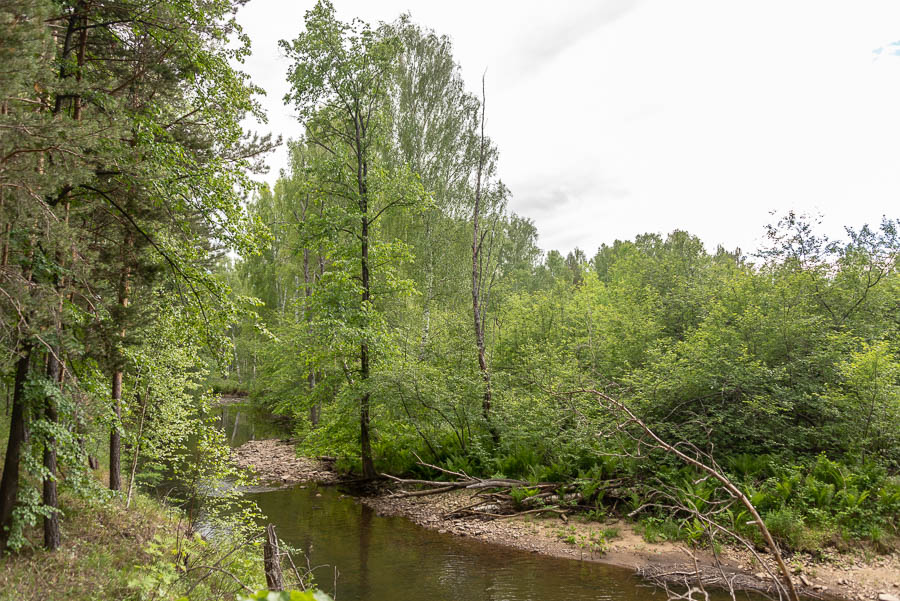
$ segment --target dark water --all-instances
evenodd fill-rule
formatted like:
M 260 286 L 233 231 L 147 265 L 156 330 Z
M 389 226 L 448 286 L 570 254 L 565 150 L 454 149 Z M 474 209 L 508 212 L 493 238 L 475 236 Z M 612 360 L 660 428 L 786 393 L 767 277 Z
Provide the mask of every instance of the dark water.
M 627 570 L 594 563 L 552 558 L 425 529 L 401 518 L 379 517 L 371 510 L 332 487 L 307 485 L 247 494 L 258 504 L 268 521 L 275 524 L 279 537 L 308 556 L 311 566 L 321 566 L 314 570 L 317 585 L 340 601 L 540 601 L 551 599 L 562 601 L 610 600 L 614 601 L 665 600 L 665 595 L 636 578 Z M 222 421 L 228 435 L 238 444 L 250 439 L 278 436 L 277 429 L 237 407 L 223 407 Z M 727 599 L 726 595 L 710 595 L 716 601 Z

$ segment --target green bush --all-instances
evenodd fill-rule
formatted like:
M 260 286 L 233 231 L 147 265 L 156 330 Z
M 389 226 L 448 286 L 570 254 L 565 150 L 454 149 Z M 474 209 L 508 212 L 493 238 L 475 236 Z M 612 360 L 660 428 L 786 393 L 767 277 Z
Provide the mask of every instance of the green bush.
M 771 534 L 778 544 L 795 551 L 804 551 L 818 553 L 825 545 L 831 534 L 832 530 L 828 528 L 819 528 L 808 525 L 801 514 L 793 508 L 782 508 L 767 514 L 764 518 L 765 523 Z M 756 541 L 761 542 L 759 535 L 755 535 Z
M 767 514 L 764 519 L 766 526 L 775 540 L 780 544 L 786 545 L 791 548 L 797 548 L 801 545 L 805 529 L 803 517 L 797 512 L 789 508 L 781 508 Z
M 669 517 L 662 518 L 655 516 L 648 516 L 641 520 L 638 525 L 640 531 L 646 541 L 650 543 L 654 543 L 668 541 L 675 541 L 684 539 L 684 534 L 678 522 Z
M 770 468 L 771 456 L 767 454 L 756 455 L 747 453 L 741 453 L 730 458 L 727 463 L 730 468 L 740 479 L 747 480 L 751 480 L 759 476 L 765 476 L 769 474 Z
M 522 478 L 532 474 L 532 468 L 539 467 L 542 465 L 542 458 L 534 448 L 518 446 L 512 449 L 505 454 L 500 456 L 495 459 L 496 471 L 510 478 Z

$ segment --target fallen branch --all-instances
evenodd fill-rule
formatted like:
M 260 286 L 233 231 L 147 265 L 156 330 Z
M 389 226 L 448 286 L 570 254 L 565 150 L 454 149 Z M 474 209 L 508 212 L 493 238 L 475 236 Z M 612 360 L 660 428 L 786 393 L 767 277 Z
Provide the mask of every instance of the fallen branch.
M 576 392 L 591 394 L 612 409 L 624 415 L 628 418 L 625 424 L 619 428 L 632 424 L 636 425 L 645 435 L 651 439 L 652 443 L 641 441 L 645 445 L 662 450 L 675 456 L 683 462 L 696 468 L 717 480 L 728 493 L 745 507 L 752 517 L 778 566 L 784 587 L 791 601 L 799 601 L 799 596 L 794 585 L 790 572 L 785 564 L 779 549 L 759 513 L 746 495 L 721 472 L 695 457 L 689 455 L 660 438 L 656 433 L 631 411 L 629 407 L 620 401 L 596 389 L 583 389 Z
M 418 497 L 427 496 L 446 493 L 461 488 L 458 486 L 449 485 L 443 487 L 428 489 L 413 491 L 402 491 L 398 493 L 394 493 L 388 496 L 399 498 Z
M 519 512 L 512 514 L 483 514 L 498 519 L 508 519 L 528 514 L 551 513 L 555 513 L 559 515 L 563 518 L 570 511 L 564 510 L 554 506 L 555 507 L 549 507 L 533 509 Z

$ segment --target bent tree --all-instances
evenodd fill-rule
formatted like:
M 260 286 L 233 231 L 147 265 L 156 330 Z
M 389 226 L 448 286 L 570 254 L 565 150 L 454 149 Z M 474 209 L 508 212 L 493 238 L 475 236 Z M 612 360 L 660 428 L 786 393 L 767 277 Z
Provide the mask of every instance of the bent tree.
M 281 45 L 293 63 L 287 76 L 292 88 L 284 99 L 295 106 L 306 127 L 306 144 L 323 149 L 323 157 L 307 171 L 314 192 L 329 199 L 321 230 L 329 242 L 332 271 L 323 278 L 323 287 L 331 286 L 333 318 L 344 335 L 344 345 L 351 338 L 356 344 L 359 369 L 344 369 L 358 397 L 360 458 L 364 478 L 376 477 L 371 445 L 371 376 L 379 339 L 386 335 L 377 314 L 376 293 L 394 294 L 410 288 L 408 282 L 398 281 L 392 268 L 405 256 L 405 245 L 397 240 L 381 240 L 376 229 L 379 221 L 394 211 L 422 206 L 422 187 L 403 165 L 392 167 L 382 158 L 388 132 L 387 111 L 387 90 L 400 41 L 387 28 L 373 29 L 361 22 L 344 23 L 336 19 L 333 4 L 321 0 L 305 17 L 306 30 L 291 42 L 281 40 Z M 355 296 L 359 302 L 347 303 L 347 296 Z

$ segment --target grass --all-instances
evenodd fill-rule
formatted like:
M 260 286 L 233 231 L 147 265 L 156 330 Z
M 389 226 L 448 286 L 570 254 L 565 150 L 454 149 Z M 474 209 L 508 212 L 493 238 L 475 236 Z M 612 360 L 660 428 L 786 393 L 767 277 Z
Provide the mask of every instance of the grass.
M 16 553 L 0 557 L 0 601 L 59 600 L 75 601 L 120 600 L 138 599 L 137 592 L 128 588 L 128 580 L 135 566 L 148 564 L 152 559 L 147 550 L 148 542 L 158 535 L 174 533 L 178 526 L 178 516 L 153 499 L 140 493 L 136 494 L 128 511 L 121 499 L 89 500 L 71 493 L 64 486 L 60 488 L 61 531 L 62 547 L 53 553 L 42 549 L 42 523 L 26 531 L 27 546 Z M 9 418 L 0 411 L 0 440 L 5 441 L 9 431 Z M 104 486 L 108 480 L 108 470 L 99 470 L 93 474 Z M 103 446 L 99 444 L 101 467 L 108 463 Z M 38 486 L 23 474 L 21 487 Z M 5 455 L 5 444 L 0 449 L 0 462 Z
M 59 493 L 62 547 L 54 552 L 43 550 L 42 521 L 25 529 L 26 544 L 17 552 L 0 557 L 0 601 L 107 601 L 158 601 L 176 599 L 191 589 L 190 601 L 233 600 L 240 589 L 234 578 L 255 589 L 265 586 L 261 550 L 256 543 L 249 544 L 238 536 L 225 535 L 206 541 L 196 535 L 188 536 L 184 515 L 151 496 L 136 491 L 129 509 L 125 508 L 124 495 L 97 494 L 77 495 L 63 480 Z M 97 453 L 102 468 L 90 473 L 104 492 L 108 481 L 107 458 L 102 444 L 90 450 Z M 40 484 L 23 472 L 21 488 L 40 491 Z M 8 429 L 8 420 L 0 409 L 0 440 Z M 207 565 L 219 566 L 219 572 L 202 568 Z M 5 455 L 5 448 L 0 448 L 0 463 Z M 127 475 L 123 473 L 123 487 L 127 487 Z
M 128 582 L 136 566 L 150 564 L 154 559 L 146 550 L 150 541 L 159 534 L 173 532 L 178 526 L 177 517 L 146 496 L 136 495 L 129 510 L 124 509 L 124 503 L 118 500 L 90 502 L 64 493 L 60 500 L 65 516 L 61 522 L 63 546 L 53 553 L 40 549 L 41 533 L 39 527 L 29 531 L 28 538 L 32 546 L 0 560 L 0 600 L 15 601 L 61 599 L 73 601 L 107 599 L 123 600 L 138 599 L 137 591 L 128 588 Z
M 596 553 L 603 554 L 608 550 L 610 541 L 620 535 L 620 529 L 617 527 L 604 527 L 597 530 L 590 526 L 585 533 L 584 527 L 580 530 L 574 525 L 570 525 L 556 531 L 557 537 L 562 541 L 568 544 L 578 547 L 582 552 L 587 551 L 593 556 Z
M 651 544 L 660 542 L 684 540 L 684 534 L 678 524 L 673 520 L 669 518 L 662 518 L 651 516 L 640 520 L 636 524 L 636 529 L 643 536 L 644 540 Z
M 154 498 L 138 493 L 127 511 L 120 497 L 91 501 L 66 493 L 61 496 L 61 507 L 65 514 L 62 520 L 62 547 L 51 553 L 41 548 L 42 536 L 40 525 L 31 528 L 26 534 L 29 544 L 18 553 L 0 559 L 0 601 L 45 601 L 49 600 L 86 601 L 158 601 L 178 599 L 190 590 L 190 601 L 217 601 L 234 598 L 241 588 L 234 579 L 256 590 L 265 586 L 260 545 L 224 536 L 205 541 L 197 534 L 188 537 L 184 520 L 176 510 L 167 508 Z M 204 566 L 217 566 L 217 572 Z

